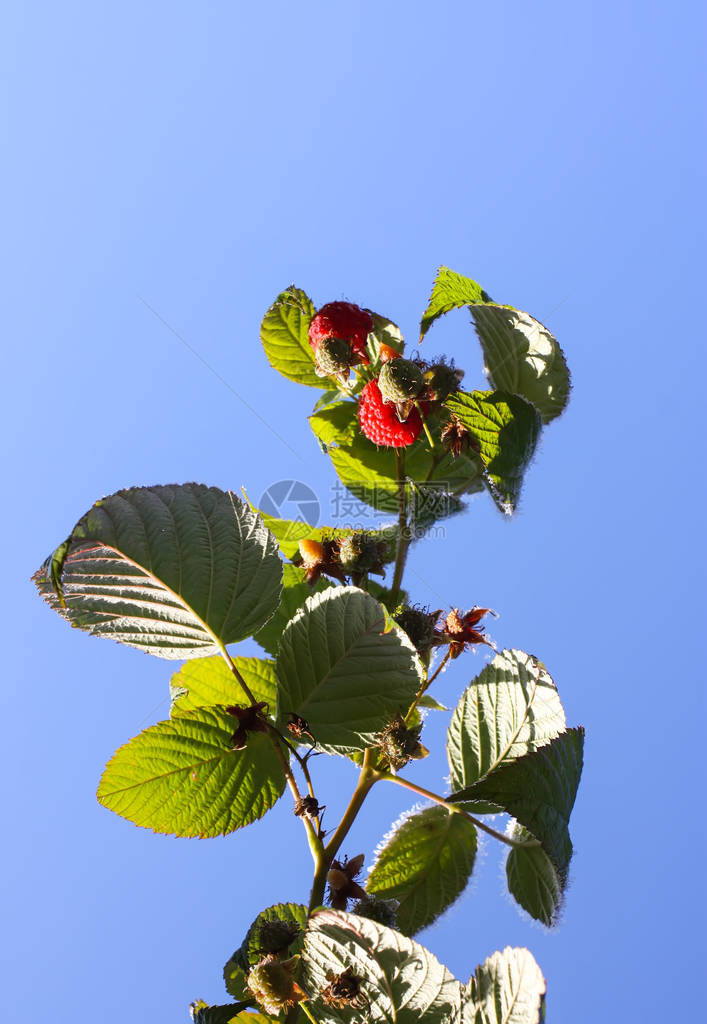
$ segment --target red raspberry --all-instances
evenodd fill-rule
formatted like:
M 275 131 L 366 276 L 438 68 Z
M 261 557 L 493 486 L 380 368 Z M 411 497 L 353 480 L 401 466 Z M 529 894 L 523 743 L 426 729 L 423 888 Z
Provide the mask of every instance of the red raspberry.
M 326 338 L 334 337 L 349 341 L 357 362 L 369 364 L 370 360 L 366 348 L 367 337 L 373 326 L 373 321 L 369 312 L 352 303 L 336 301 L 324 305 L 311 320 L 309 327 L 309 337 L 310 343 L 315 352 L 320 342 Z
M 409 446 L 416 440 L 422 430 L 422 422 L 419 412 L 413 407 L 405 421 L 401 422 L 398 418 L 395 406 L 384 402 L 377 381 L 373 380 L 366 384 L 360 395 L 358 414 L 360 426 L 365 436 L 374 443 L 378 445 L 397 447 Z

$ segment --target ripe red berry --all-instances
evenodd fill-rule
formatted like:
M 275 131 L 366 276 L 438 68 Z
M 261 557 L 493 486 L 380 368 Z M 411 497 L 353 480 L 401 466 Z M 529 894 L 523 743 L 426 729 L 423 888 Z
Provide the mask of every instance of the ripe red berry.
M 368 364 L 370 360 L 366 349 L 367 337 L 373 326 L 373 321 L 369 312 L 352 303 L 340 301 L 325 304 L 311 320 L 309 327 L 309 337 L 310 343 L 315 352 L 322 340 L 333 337 L 349 341 L 357 362 Z
M 378 445 L 397 447 L 409 446 L 416 440 L 422 430 L 422 422 L 419 412 L 413 407 L 404 423 L 400 421 L 395 406 L 384 402 L 376 380 L 367 383 L 360 394 L 358 415 L 361 428 L 365 436 L 374 443 Z

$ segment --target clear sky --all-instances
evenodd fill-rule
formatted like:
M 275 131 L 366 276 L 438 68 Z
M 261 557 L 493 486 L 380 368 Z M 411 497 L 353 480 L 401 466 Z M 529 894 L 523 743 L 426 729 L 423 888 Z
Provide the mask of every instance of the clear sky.
M 281 379 L 268 366 L 257 337 L 261 316 L 278 291 L 294 281 L 320 303 L 344 297 L 392 317 L 412 339 L 439 263 L 476 278 L 494 298 L 527 309 L 554 329 L 573 368 L 574 396 L 565 417 L 547 429 L 516 520 L 505 522 L 484 496 L 412 555 L 411 593 L 421 602 L 492 606 L 502 614 L 492 630 L 500 645 L 522 647 L 542 657 L 558 683 L 570 723 L 587 728 L 586 765 L 572 824 L 576 852 L 563 924 L 553 934 L 525 921 L 503 893 L 501 851 L 488 841 L 471 889 L 422 940 L 463 979 L 489 953 L 508 944 L 530 946 L 548 978 L 548 1022 L 692 1020 L 701 1001 L 704 948 L 704 722 L 702 645 L 703 549 L 704 320 L 699 303 L 704 274 L 703 121 L 705 17 L 698 3 L 422 2 L 76 2 L 11 4 L 0 36 L 4 147 L 2 232 L 5 678 L 2 792 L 3 1012 L 7 1021 L 186 1021 L 189 1000 L 223 1001 L 220 970 L 257 911 L 273 902 L 306 898 L 310 868 L 298 825 L 285 802 L 262 822 L 224 840 L 158 838 L 99 807 L 93 795 L 102 767 L 117 746 L 165 713 L 170 664 L 71 630 L 36 598 L 28 576 L 96 498 L 126 485 L 199 481 L 260 495 L 272 482 L 296 476 L 328 503 L 334 475 L 305 422 L 316 393 Z M 480 354 L 463 313 L 433 329 L 428 350 L 453 353 L 473 387 L 483 385 Z M 346 852 L 368 854 L 408 802 L 402 789 L 375 794 Z M 485 659 L 460 658 L 446 675 L 439 696 L 451 705 Z M 333 812 L 353 785 L 353 770 L 338 760 L 325 797 Z M 440 754 L 412 770 L 424 786 L 447 772 Z M 297 456 L 255 418 L 224 381 L 259 411 Z M 442 716 L 428 722 L 427 746 L 442 743 Z M 220 376 L 213 373 L 160 321 L 162 317 Z

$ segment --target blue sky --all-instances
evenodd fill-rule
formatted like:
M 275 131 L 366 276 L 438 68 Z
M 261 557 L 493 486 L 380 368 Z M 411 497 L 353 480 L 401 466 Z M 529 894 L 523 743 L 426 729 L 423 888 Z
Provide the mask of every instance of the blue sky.
M 530 311 L 555 331 L 573 368 L 574 392 L 568 413 L 546 431 L 516 519 L 507 523 L 483 497 L 447 526 L 447 537 L 414 548 L 409 586 L 418 601 L 497 607 L 496 640 L 542 656 L 559 685 L 570 723 L 587 728 L 586 767 L 572 823 L 576 852 L 563 924 L 551 934 L 525 921 L 503 893 L 501 851 L 487 844 L 471 890 L 422 940 L 463 979 L 496 947 L 528 944 L 548 977 L 548 1021 L 692 1019 L 704 936 L 702 651 L 698 644 L 704 573 L 700 434 L 703 430 L 704 334 L 698 298 L 703 275 L 704 204 L 698 182 L 706 154 L 702 123 L 704 10 L 694 3 L 370 3 L 27 3 L 6 11 L 0 43 L 3 115 L 4 523 L 5 720 L 3 790 L 4 1012 L 9 1019 L 180 1021 L 193 997 L 222 1001 L 221 967 L 263 905 L 306 897 L 310 867 L 297 825 L 285 805 L 240 835 L 209 841 L 175 840 L 140 830 L 96 805 L 94 792 L 102 767 L 115 748 L 165 713 L 170 664 L 72 631 L 37 600 L 28 576 L 96 498 L 126 485 L 197 480 L 259 496 L 272 482 L 297 476 L 328 502 L 334 477 L 305 423 L 316 393 L 279 378 L 268 366 L 258 340 L 259 319 L 278 291 L 294 281 L 320 303 L 344 297 L 392 317 L 411 341 L 439 263 L 478 279 L 494 298 Z M 428 350 L 453 354 L 474 387 L 483 384 L 480 353 L 463 314 L 433 328 Z M 409 803 L 401 789 L 375 793 L 347 852 L 369 852 Z M 482 655 L 457 660 L 438 694 L 450 705 L 483 663 Z M 337 761 L 325 802 L 343 807 L 355 776 Z M 446 771 L 441 753 L 413 770 L 419 782 L 434 785 Z M 224 381 L 262 414 L 298 457 L 252 415 Z M 426 745 L 442 744 L 442 717 L 428 723 Z M 213 373 L 162 323 L 164 319 L 217 373 Z

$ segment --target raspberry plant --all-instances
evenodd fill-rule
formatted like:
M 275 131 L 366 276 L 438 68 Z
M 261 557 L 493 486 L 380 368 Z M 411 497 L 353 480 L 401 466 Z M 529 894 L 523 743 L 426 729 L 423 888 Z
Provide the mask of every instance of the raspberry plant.
M 99 783 L 98 801 L 138 825 L 182 837 L 224 836 L 264 816 L 288 788 L 314 863 L 309 901 L 270 905 L 248 926 L 223 972 L 231 1004 L 192 1004 L 192 1018 L 202 1024 L 307 1019 L 321 1024 L 356 1020 L 476 1024 L 532 1024 L 544 1018 L 545 981 L 529 950 L 507 948 L 490 956 L 463 986 L 413 937 L 445 911 L 464 890 L 474 869 L 479 829 L 505 846 L 508 890 L 527 913 L 550 928 L 558 921 L 572 852 L 568 823 L 582 768 L 583 730 L 567 727 L 557 688 L 541 660 L 518 649 L 494 652 L 461 695 L 448 727 L 449 792 L 431 792 L 413 781 L 415 762 L 425 757 L 423 714 L 444 710 L 430 692 L 448 661 L 493 645 L 485 630 L 485 607 L 432 609 L 413 604 L 403 586 L 407 553 L 432 523 L 462 510 L 464 496 L 486 490 L 503 514 L 512 514 L 541 430 L 563 411 L 569 395 L 569 375 L 562 351 L 551 333 L 527 313 L 493 302 L 477 283 L 441 267 L 421 323 L 420 341 L 439 317 L 458 307 L 470 310 L 491 388 L 463 391 L 464 372 L 449 362 L 408 353 L 395 323 L 349 302 L 332 302 L 317 311 L 306 294 L 293 286 L 280 294 L 263 318 L 262 341 L 269 361 L 285 378 L 322 390 L 309 422 L 345 488 L 394 522 L 374 530 L 311 526 L 262 514 L 236 494 L 197 484 L 128 488 L 96 502 L 33 577 L 42 596 L 71 625 L 183 664 L 171 678 L 171 718 L 146 729 L 114 754 Z M 385 840 L 364 878 L 365 853 L 345 849 L 349 832 L 371 789 L 382 782 L 406 788 L 419 802 Z M 358 781 L 346 807 L 329 807 L 324 830 L 314 754 L 349 757 L 358 767 Z M 266 656 L 247 658 L 228 648 L 253 636 Z M 510 816 L 504 832 L 489 815 Z

